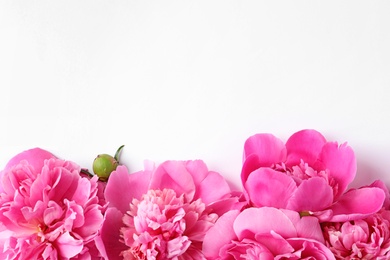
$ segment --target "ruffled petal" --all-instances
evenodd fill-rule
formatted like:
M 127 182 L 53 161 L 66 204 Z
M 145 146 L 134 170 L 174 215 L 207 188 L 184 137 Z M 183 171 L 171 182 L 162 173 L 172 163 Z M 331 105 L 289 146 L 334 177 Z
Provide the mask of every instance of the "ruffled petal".
M 333 216 L 328 222 L 342 222 L 354 220 L 363 218 L 378 211 L 382 208 L 385 198 L 385 192 L 381 188 L 369 187 L 364 187 L 366 188 L 354 189 L 349 191 L 342 195 L 340 198 L 331 208 L 333 211 Z
M 296 184 L 291 177 L 288 176 L 283 173 L 267 168 L 261 168 L 251 173 L 245 185 L 245 190 L 246 190 L 250 200 L 254 205 L 259 207 L 266 206 L 270 206 L 278 208 L 286 208 L 288 201 L 291 197 L 297 188 Z
M 319 156 L 319 163 L 323 165 L 323 170 L 329 170 L 329 175 L 337 181 L 338 189 L 338 193 L 334 195 L 336 199 L 340 195 L 346 190 L 348 185 L 352 182 L 355 177 L 357 168 L 356 159 L 353 151 L 351 147 L 347 146 L 347 144 L 343 144 L 339 146 L 337 143 L 332 143 L 328 142 L 323 148 Z
M 326 180 L 320 177 L 315 177 L 303 181 L 298 187 L 292 196 L 288 203 L 287 208 L 293 210 L 300 212 L 305 211 L 320 211 L 325 209 L 329 207 L 333 202 L 333 191 L 326 181 Z
M 297 233 L 296 229 L 293 223 L 283 211 L 277 209 L 272 207 L 263 207 L 259 208 L 250 208 L 246 209 L 239 214 L 234 222 L 233 227 L 236 234 L 239 240 L 246 238 L 252 238 L 249 236 L 256 234 L 264 234 L 271 233 L 271 231 L 276 233 L 283 237 L 296 237 Z
M 165 188 L 175 190 L 177 194 L 184 194 L 184 195 L 188 201 L 193 200 L 195 193 L 195 184 L 191 173 L 187 170 L 185 161 L 165 161 L 157 167 L 153 174 L 150 184 L 150 189 L 163 189 Z
M 142 195 L 147 192 L 151 173 L 148 171 L 143 171 L 131 174 L 129 174 L 127 168 L 124 166 L 118 166 L 116 170 L 112 172 L 108 180 L 107 185 L 105 191 L 105 197 L 107 202 L 109 202 L 109 206 L 115 207 L 123 213 L 129 210 L 129 205 L 134 198 L 140 199 Z
M 96 238 L 96 245 L 99 251 L 106 260 L 111 259 L 121 259 L 120 255 L 122 251 L 129 249 L 124 243 L 120 243 L 121 238 L 120 231 L 121 227 L 123 227 L 123 220 L 122 222 L 123 215 L 120 211 L 114 208 L 108 208 L 105 214 L 105 220 L 100 230 L 100 236 Z
M 211 259 L 217 259 L 220 253 L 220 249 L 233 240 L 237 238 L 233 228 L 234 221 L 239 214 L 239 210 L 232 210 L 221 216 L 217 221 L 214 226 L 209 229 L 204 238 L 203 243 L 203 251 L 206 258 Z
M 210 171 L 212 172 L 209 172 L 206 178 L 197 186 L 196 193 L 194 199 L 195 200 L 199 198 L 201 198 L 203 203 L 207 205 L 211 203 L 222 199 L 230 193 L 230 188 L 224 177 L 219 174 L 219 173 Z
M 317 131 L 313 130 L 302 130 L 295 133 L 290 137 L 286 143 L 287 153 L 287 160 L 286 165 L 295 165 L 299 164 L 301 160 L 302 160 L 310 165 L 315 162 L 323 147 L 326 143 L 326 139 L 322 134 Z
M 286 153 L 287 153 L 285 145 L 282 141 L 271 134 L 257 134 L 252 136 L 247 139 L 244 145 L 244 162 L 249 155 L 255 154 L 258 156 L 260 163 L 262 167 L 268 167 L 276 163 L 284 162 L 286 158 Z
M 40 148 L 34 148 L 22 152 L 13 157 L 7 164 L 4 169 L 4 172 L 8 170 L 12 167 L 18 164 L 22 161 L 24 160 L 36 170 L 34 171 L 40 172 L 43 166 L 46 159 L 56 158 L 53 154 L 47 151 Z

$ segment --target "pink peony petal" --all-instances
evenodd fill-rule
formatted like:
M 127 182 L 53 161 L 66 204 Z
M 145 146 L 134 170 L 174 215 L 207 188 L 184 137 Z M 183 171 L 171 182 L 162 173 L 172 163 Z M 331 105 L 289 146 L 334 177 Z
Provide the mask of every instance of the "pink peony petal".
M 120 256 L 121 252 L 129 248 L 124 243 L 120 243 L 121 238 L 120 234 L 120 230 L 123 225 L 122 219 L 124 214 L 118 210 L 114 208 L 108 208 L 105 214 L 105 219 L 102 227 L 100 231 L 100 236 L 96 240 L 96 245 L 103 256 L 105 260 L 112 259 L 123 259 Z
M 203 179 L 203 180 L 197 187 L 197 188 L 194 199 L 195 200 L 199 198 L 203 200 L 201 201 L 207 205 L 211 203 L 221 199 L 227 196 L 230 192 L 230 188 L 223 176 L 216 172 L 208 172 L 208 173 L 207 177 Z M 218 186 L 218 189 L 214 188 Z
M 286 143 L 287 152 L 288 150 L 286 165 L 295 165 L 299 164 L 301 160 L 309 164 L 311 164 L 315 162 L 322 149 L 323 146 L 326 142 L 326 140 L 322 134 L 314 130 L 302 130 L 295 133 L 290 137 Z
M 57 238 L 56 243 L 56 245 L 60 253 L 60 255 L 66 258 L 70 258 L 75 256 L 80 253 L 83 247 L 83 241 L 81 240 L 77 240 L 68 233 L 70 232 L 66 232 Z
M 323 167 L 329 171 L 329 175 L 337 181 L 338 185 L 338 193 L 335 194 L 335 199 L 339 197 L 347 188 L 347 187 L 353 180 L 355 178 L 357 165 L 354 153 L 351 147 L 350 147 L 345 144 L 338 146 L 337 143 L 332 143 L 328 142 L 330 143 L 325 144 L 319 156 L 319 161 L 323 166 Z
M 232 210 L 221 216 L 217 221 L 213 227 L 209 229 L 204 238 L 203 243 L 203 252 L 206 258 L 210 259 L 214 259 L 218 258 L 220 249 L 225 245 L 230 243 L 232 240 L 236 239 L 236 235 L 234 231 L 233 226 L 234 221 L 240 212 L 236 210 Z
M 299 185 L 294 193 L 291 197 L 286 208 L 300 212 L 305 211 L 319 211 L 330 206 L 333 201 L 333 191 L 331 187 L 327 183 L 325 179 L 320 177 L 313 177 L 313 178 L 305 180 Z
M 140 199 L 141 197 L 148 189 L 149 182 L 151 173 L 147 171 L 130 174 L 125 166 L 118 166 L 116 170 L 112 172 L 108 180 L 107 185 L 105 191 L 105 197 L 107 202 L 109 202 L 109 206 L 118 208 L 123 214 L 127 211 L 131 202 L 135 198 Z
M 53 154 L 47 151 L 40 148 L 34 148 L 22 152 L 13 157 L 7 164 L 4 169 L 4 171 L 7 171 L 12 167 L 20 163 L 21 161 L 25 160 L 36 170 L 34 171 L 40 172 L 43 166 L 46 159 L 56 158 Z
M 165 161 L 156 168 L 151 179 L 149 188 L 154 189 L 163 189 L 165 188 L 175 190 L 177 194 L 184 194 L 185 198 L 190 202 L 194 197 L 196 187 L 191 173 L 187 170 L 185 161 Z
M 206 178 L 209 173 L 209 171 L 205 163 L 201 160 L 190 160 L 185 162 L 185 167 L 190 174 L 191 174 L 195 185 L 197 186 Z
M 354 189 L 347 192 L 343 194 L 340 198 L 331 208 L 333 211 L 333 217 L 328 221 L 333 222 L 341 222 L 359 219 L 366 217 L 371 214 L 375 213 L 381 209 L 383 205 L 385 198 L 385 192 L 381 188 L 369 187 L 365 187 L 367 188 Z
M 237 236 L 239 240 L 246 238 L 251 238 L 251 234 L 264 234 L 272 232 L 275 232 L 283 237 L 296 237 L 297 233 L 296 229 L 293 223 L 283 211 L 277 209 L 272 207 L 263 207 L 259 208 L 249 208 L 244 210 L 239 214 L 234 222 L 233 227 Z
M 278 163 L 282 161 L 285 161 L 286 157 L 286 147 L 282 141 L 271 134 L 257 134 L 252 136 L 247 139 L 244 145 L 244 160 L 252 154 L 256 154 L 259 158 L 262 167 L 266 167 L 270 166 L 275 163 Z
M 270 206 L 278 208 L 286 208 L 288 201 L 297 188 L 296 184 L 291 177 L 288 176 L 283 173 L 273 170 L 269 168 L 261 168 L 253 172 L 252 172 L 245 184 L 245 189 L 247 192 L 251 202 L 256 206 L 260 207 L 263 206 Z

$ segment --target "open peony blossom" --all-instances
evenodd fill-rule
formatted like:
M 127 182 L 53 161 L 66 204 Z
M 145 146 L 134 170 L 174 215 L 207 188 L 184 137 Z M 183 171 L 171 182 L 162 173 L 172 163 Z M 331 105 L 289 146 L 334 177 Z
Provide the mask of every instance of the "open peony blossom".
M 202 248 L 203 238 L 206 232 L 213 226 L 220 214 L 225 212 L 236 206 L 239 207 L 238 198 L 232 197 L 230 188 L 222 176 L 215 172 L 209 171 L 203 161 L 198 160 L 194 161 L 166 161 L 156 168 L 147 165 L 145 171 L 129 174 L 125 166 L 120 166 L 110 176 L 106 187 L 105 194 L 108 206 L 105 216 L 105 221 L 101 231 L 101 244 L 100 249 L 107 259 L 204 259 Z
M 365 219 L 352 221 L 329 223 L 323 224 L 324 234 L 326 240 L 326 244 L 338 259 L 377 259 L 381 260 L 390 259 L 390 211 L 386 210 L 381 211 L 369 216 Z
M 36 148 L 21 153 L 12 158 L 1 173 L 0 198 L 0 259 L 37 259 L 99 259 L 100 255 L 95 244 L 95 239 L 103 221 L 103 212 L 97 196 L 97 176 L 91 179 L 80 177 L 80 167 L 73 162 L 61 160 L 44 150 Z
M 382 181 L 377 180 L 369 187 L 377 187 L 383 189 L 386 195 L 384 206 L 381 210 L 365 218 L 352 221 L 340 222 L 326 222 L 321 224 L 325 238 L 326 244 L 334 254 L 337 259 L 376 259 L 381 260 L 390 259 L 390 201 L 388 189 Z
M 242 211 L 232 210 L 221 216 L 216 223 L 206 234 L 204 239 L 203 250 L 207 259 L 263 259 L 267 260 L 278 259 L 335 259 L 331 251 L 323 244 L 324 240 L 321 231 L 318 219 L 314 217 L 307 217 L 301 218 L 297 212 L 286 210 L 281 210 L 269 207 L 264 207 L 260 208 L 249 208 Z
M 246 196 L 252 206 L 260 207 L 269 206 L 297 211 L 303 216 L 310 215 L 315 215 L 322 221 L 342 221 L 360 219 L 378 211 L 382 207 L 385 195 L 382 189 L 375 187 L 364 187 L 347 191 L 348 186 L 354 178 L 356 173 L 356 160 L 352 149 L 346 144 L 339 145 L 334 142 L 329 142 L 318 132 L 314 130 L 302 130 L 292 135 L 285 144 L 281 140 L 270 134 L 257 134 L 248 138 L 244 146 L 244 160 L 241 177 Z

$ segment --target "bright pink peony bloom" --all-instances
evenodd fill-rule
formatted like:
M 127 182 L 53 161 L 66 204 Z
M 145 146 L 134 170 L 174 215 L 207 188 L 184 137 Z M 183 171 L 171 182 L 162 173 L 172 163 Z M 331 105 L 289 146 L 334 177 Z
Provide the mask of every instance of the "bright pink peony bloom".
M 362 219 L 352 221 L 340 222 L 330 222 L 322 223 L 322 226 L 326 244 L 335 255 L 337 259 L 376 259 L 381 260 L 390 259 L 390 204 L 389 191 L 383 182 L 378 180 L 368 187 L 377 187 L 383 189 L 386 195 L 384 206 L 380 211 Z
M 125 166 L 120 166 L 111 175 L 108 181 L 105 192 L 106 199 L 109 204 L 105 216 L 105 220 L 101 232 L 101 242 L 100 249 L 107 259 L 205 259 L 201 250 L 205 233 L 213 226 L 219 215 L 233 208 L 239 200 L 235 197 L 231 197 L 231 192 L 227 183 L 220 174 L 208 170 L 203 161 L 166 161 L 156 168 L 147 166 L 145 171 L 129 174 Z
M 382 207 L 385 195 L 382 189 L 375 187 L 366 187 L 345 191 L 356 175 L 356 160 L 352 149 L 345 144 L 339 145 L 333 142 L 327 142 L 321 134 L 314 130 L 302 130 L 292 135 L 285 144 L 277 138 L 270 134 L 259 134 L 252 136 L 245 142 L 244 151 L 244 162 L 241 177 L 246 195 L 251 204 L 256 207 L 267 206 L 294 210 L 304 215 L 315 215 L 322 221 L 343 221 L 363 218 L 378 211 Z
M 267 260 L 276 259 L 335 259 L 332 253 L 323 243 L 323 238 L 320 226 L 317 218 L 309 216 L 303 218 L 296 212 L 288 210 L 281 210 L 269 207 L 263 207 L 261 208 L 249 208 L 242 211 L 232 210 L 221 216 L 216 223 L 206 234 L 203 245 L 203 250 L 207 259 L 263 259 Z
M 95 239 L 102 224 L 103 220 L 102 206 L 98 204 L 99 200 L 97 196 L 97 178 L 88 179 L 80 176 L 80 167 L 72 162 L 58 159 L 50 153 L 39 148 L 35 148 L 24 152 L 16 156 L 9 162 L 1 173 L 0 206 L 0 259 L 100 259 L 95 243 Z

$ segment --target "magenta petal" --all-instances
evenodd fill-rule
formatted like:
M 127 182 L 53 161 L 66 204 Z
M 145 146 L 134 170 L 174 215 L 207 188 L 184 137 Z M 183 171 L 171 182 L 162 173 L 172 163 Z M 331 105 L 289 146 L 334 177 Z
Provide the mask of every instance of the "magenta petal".
M 211 259 L 217 259 L 219 255 L 219 250 L 229 243 L 237 238 L 235 233 L 233 229 L 233 225 L 234 221 L 239 213 L 239 210 L 232 210 L 221 216 L 217 221 L 214 226 L 207 231 L 203 241 L 203 251 L 206 258 Z
M 286 147 L 288 152 L 286 165 L 295 165 L 299 164 L 301 160 L 302 160 L 310 165 L 314 163 L 316 160 L 326 142 L 326 140 L 322 134 L 314 130 L 302 130 L 297 132 L 290 137 L 286 143 Z
M 285 161 L 286 157 L 286 147 L 282 141 L 271 134 L 257 134 L 252 136 L 247 139 L 244 145 L 244 161 L 249 155 L 256 154 L 259 158 L 262 167 L 267 167 L 273 164 L 278 163 Z
M 116 171 L 112 172 L 108 180 L 107 185 L 105 189 L 105 197 L 107 202 L 109 202 L 109 206 L 115 207 L 123 213 L 129 210 L 129 205 L 134 198 L 140 199 L 142 195 L 147 192 L 151 173 L 147 171 L 130 174 L 125 166 L 118 166 Z
M 122 259 L 119 254 L 123 251 L 129 249 L 124 243 L 120 242 L 121 239 L 120 230 L 123 225 L 122 219 L 124 215 L 120 211 L 114 208 L 108 208 L 105 214 L 105 221 L 104 221 L 100 231 L 100 236 L 96 240 L 96 244 L 98 249 L 105 258 L 106 259 Z
M 306 211 L 320 211 L 327 208 L 332 204 L 333 200 L 333 191 L 324 178 L 318 177 L 314 177 L 307 180 L 303 180 L 291 198 L 288 204 L 287 209 L 294 210 L 299 212 Z
M 325 171 L 326 168 L 329 172 L 329 175 L 337 181 L 338 185 L 338 192 L 335 196 L 335 199 L 344 192 L 349 184 L 352 182 L 355 177 L 357 168 L 355 156 L 352 148 L 345 144 L 338 146 L 337 143 L 327 143 L 323 148 L 321 153 L 319 156 L 319 160 L 323 166 Z
M 242 169 L 241 172 L 241 179 L 243 186 L 247 180 L 248 176 L 254 171 L 261 167 L 261 163 L 258 156 L 255 154 L 250 154 L 243 163 Z
M 260 207 L 263 206 L 270 206 L 278 208 L 286 208 L 288 201 L 296 189 L 296 184 L 291 177 L 288 176 L 283 173 L 267 168 L 261 168 L 251 173 L 245 185 L 245 190 L 246 190 L 251 202 L 256 206 Z
M 162 189 L 166 188 L 175 190 L 177 194 L 184 194 L 187 200 L 190 201 L 193 199 L 195 192 L 195 185 L 191 173 L 187 170 L 185 161 L 165 161 L 157 167 L 153 174 L 150 184 L 150 188 L 155 189 Z
M 266 234 L 271 232 L 275 232 L 283 237 L 296 237 L 297 235 L 296 229 L 293 223 L 283 211 L 277 209 L 272 207 L 262 207 L 260 208 L 250 208 L 246 209 L 239 214 L 236 219 L 233 226 L 239 240 L 246 238 L 251 238 L 249 234 Z
M 34 148 L 22 152 L 13 157 L 7 164 L 4 169 L 4 172 L 8 170 L 12 167 L 18 164 L 22 161 L 25 160 L 33 167 L 35 171 L 40 172 L 43 166 L 46 159 L 56 158 L 53 154 L 47 151 L 40 148 Z
M 347 192 L 342 195 L 338 201 L 331 208 L 333 211 L 333 217 L 328 221 L 333 222 L 341 222 L 359 219 L 363 218 L 371 214 L 375 213 L 381 209 L 385 198 L 385 192 L 381 188 L 369 187 L 365 187 L 367 188 L 354 189 Z

